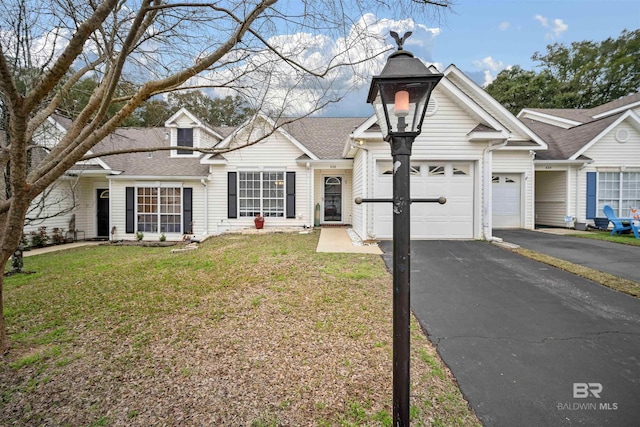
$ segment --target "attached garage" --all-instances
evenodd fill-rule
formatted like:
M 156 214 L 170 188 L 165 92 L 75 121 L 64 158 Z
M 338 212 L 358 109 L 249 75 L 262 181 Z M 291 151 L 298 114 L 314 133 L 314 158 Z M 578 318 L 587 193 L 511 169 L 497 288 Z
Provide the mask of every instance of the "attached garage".
M 494 228 L 520 228 L 522 224 L 521 205 L 521 174 L 494 174 L 492 177 L 492 222 Z
M 447 203 L 443 205 L 436 203 L 412 203 L 411 208 L 411 235 L 413 239 L 472 239 L 474 235 L 474 162 L 414 161 L 411 165 L 411 198 L 436 198 L 443 196 L 447 198 Z M 374 184 L 374 198 L 392 198 L 393 169 L 390 161 L 379 161 L 376 165 L 376 176 Z M 393 219 L 391 203 L 375 203 L 374 208 L 374 227 L 376 238 L 391 238 L 393 233 Z

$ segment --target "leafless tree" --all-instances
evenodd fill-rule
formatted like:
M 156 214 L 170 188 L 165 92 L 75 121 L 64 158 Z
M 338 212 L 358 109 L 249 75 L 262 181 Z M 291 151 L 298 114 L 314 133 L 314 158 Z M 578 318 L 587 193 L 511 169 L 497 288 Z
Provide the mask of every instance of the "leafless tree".
M 19 244 L 26 215 L 32 202 L 62 176 L 96 144 L 115 130 L 146 100 L 153 96 L 186 87 L 208 87 L 236 92 L 256 102 L 252 107 L 276 114 L 302 101 L 294 95 L 304 94 L 305 112 L 313 111 L 339 98 L 350 87 L 337 85 L 341 73 L 363 76 L 369 60 L 383 54 L 375 14 L 380 11 L 422 18 L 440 14 L 449 1 L 407 0 L 356 0 L 349 2 L 334 0 L 304 0 L 279 4 L 277 0 L 228 0 L 209 2 L 158 0 L 3 0 L 0 7 L 0 107 L 6 120 L 0 123 L 0 232 L 0 270 L 4 272 L 7 261 Z M 72 88 L 88 76 L 100 82 L 90 95 L 88 102 L 38 164 L 29 167 L 29 151 L 38 145 L 36 133 L 56 111 Z M 3 314 L 0 318 L 0 353 L 6 352 L 9 346 Z M 287 75 L 289 91 L 276 91 L 273 84 Z M 0 313 L 3 313 L 2 278 L 0 274 Z M 339 40 L 330 46 L 327 40 Z

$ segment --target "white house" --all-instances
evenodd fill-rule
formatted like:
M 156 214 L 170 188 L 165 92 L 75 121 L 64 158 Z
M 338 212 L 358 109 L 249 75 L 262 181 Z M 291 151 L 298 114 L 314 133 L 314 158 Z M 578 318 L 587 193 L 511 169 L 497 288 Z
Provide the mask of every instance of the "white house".
M 517 116 L 548 143 L 549 150 L 535 152 L 535 179 L 536 183 L 535 200 L 536 224 L 556 226 L 564 225 L 565 218 L 574 218 L 577 222 L 590 223 L 597 217 L 604 217 L 602 209 L 604 205 L 610 205 L 620 217 L 630 217 L 630 207 L 640 207 L 640 92 L 591 109 L 524 109 Z
M 166 146 L 169 150 L 104 156 L 98 160 L 77 165 L 69 174 L 78 179 L 78 201 L 75 210 L 77 229 L 83 231 L 86 238 L 134 239 L 136 231 L 143 231 L 147 240 L 157 240 L 162 232 L 171 240 L 178 240 L 185 234 L 193 234 L 200 238 L 234 229 L 252 227 L 255 214 L 265 216 L 265 227 L 296 227 L 337 224 L 350 225 L 365 240 L 391 238 L 392 208 L 390 204 L 355 204 L 354 198 L 388 198 L 391 194 L 392 171 L 390 149 L 384 141 L 374 117 L 350 118 L 308 117 L 293 121 L 285 118 L 274 120 L 260 113 L 234 130 L 210 127 L 183 109 L 170 118 L 162 128 L 137 129 L 123 128 L 99 143 L 92 151 L 97 154 L 121 148 Z M 534 225 L 534 157 L 547 149 L 547 143 L 497 102 L 454 66 L 450 66 L 433 92 L 422 132 L 413 145 L 411 180 L 412 198 L 447 197 L 446 205 L 413 203 L 411 231 L 415 239 L 491 239 L 491 228 L 508 227 L 533 229 Z M 222 148 L 228 151 L 220 154 L 194 154 L 180 146 Z

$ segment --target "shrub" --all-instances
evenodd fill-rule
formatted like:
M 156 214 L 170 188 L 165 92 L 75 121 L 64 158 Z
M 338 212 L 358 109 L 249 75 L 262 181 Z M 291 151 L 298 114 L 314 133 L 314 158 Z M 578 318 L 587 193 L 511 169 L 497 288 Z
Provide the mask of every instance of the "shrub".
M 141 231 L 137 231 L 139 232 L 136 232 L 136 238 L 138 241 L 142 241 L 144 237 L 144 235 Z
M 65 236 L 64 229 L 60 228 L 53 228 L 52 242 L 56 244 L 60 244 L 65 242 Z
M 43 247 L 49 242 L 50 238 L 47 233 L 45 226 L 41 226 L 37 232 L 33 230 L 30 234 L 31 240 L 31 246 L 38 247 Z

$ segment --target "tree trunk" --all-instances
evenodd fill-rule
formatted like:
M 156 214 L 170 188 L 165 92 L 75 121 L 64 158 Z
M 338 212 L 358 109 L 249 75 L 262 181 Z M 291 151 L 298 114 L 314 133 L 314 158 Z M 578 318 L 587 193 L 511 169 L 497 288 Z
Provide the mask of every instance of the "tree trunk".
M 4 297 L 3 293 L 4 271 L 6 265 L 6 261 L 0 260 L 0 271 L 3 274 L 0 274 L 0 355 L 4 355 L 8 352 L 9 348 L 8 336 L 6 330 L 6 324 L 4 314 Z
M 14 202 L 11 207 L 8 214 L 4 214 L 0 215 L 0 310 L 0 354 L 5 354 L 9 349 L 8 335 L 6 331 L 6 324 L 4 316 L 4 272 L 8 261 L 10 257 L 19 247 L 22 235 L 24 219 L 30 202 L 25 202 L 25 198 L 17 197 L 19 202 Z

